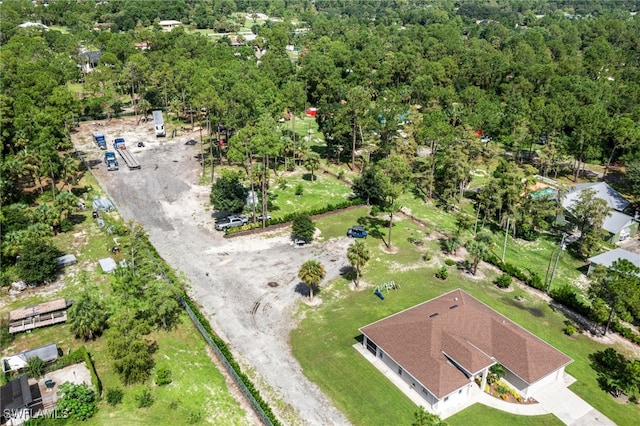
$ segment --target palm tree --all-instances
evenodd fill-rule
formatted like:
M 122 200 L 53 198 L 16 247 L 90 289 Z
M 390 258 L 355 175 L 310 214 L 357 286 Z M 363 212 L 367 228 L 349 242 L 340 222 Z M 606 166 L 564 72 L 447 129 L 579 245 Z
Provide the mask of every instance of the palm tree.
M 64 181 L 68 188 L 68 191 L 71 192 L 71 188 L 74 183 L 75 177 L 78 170 L 78 164 L 75 159 L 75 158 L 70 155 L 66 155 L 61 158 L 62 173 L 63 171 Z
M 314 172 L 319 169 L 320 165 L 320 157 L 318 153 L 314 152 L 309 152 L 306 156 L 304 161 L 304 165 L 307 170 L 311 172 L 311 181 L 315 180 Z
M 472 263 L 472 274 L 475 275 L 477 270 L 477 267 L 480 261 L 488 256 L 489 252 L 488 246 L 483 242 L 476 240 L 472 240 L 467 243 L 467 250 L 471 257 Z
M 80 297 L 68 310 L 68 321 L 71 331 L 75 333 L 76 337 L 81 337 L 86 340 L 94 338 L 102 333 L 106 327 L 107 319 L 107 315 L 100 303 L 96 298 L 87 292 L 85 292 Z
M 347 257 L 350 264 L 355 268 L 356 272 L 356 279 L 355 284 L 357 288 L 359 286 L 360 272 L 362 267 L 369 261 L 370 257 L 370 253 L 362 240 L 360 240 L 351 245 L 350 245 L 347 251 Z
M 302 281 L 305 284 L 309 287 L 309 299 L 313 301 L 313 288 L 319 284 L 325 276 L 326 272 L 324 267 L 318 260 L 311 259 L 302 264 L 298 273 L 298 276 Z

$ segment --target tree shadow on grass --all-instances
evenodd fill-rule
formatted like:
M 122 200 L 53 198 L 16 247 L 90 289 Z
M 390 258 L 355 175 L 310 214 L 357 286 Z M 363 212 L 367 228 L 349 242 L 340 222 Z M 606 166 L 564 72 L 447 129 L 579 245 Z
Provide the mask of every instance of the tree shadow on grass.
M 72 225 L 76 225 L 84 222 L 87 218 L 87 216 L 80 214 L 70 214 L 67 218 Z
M 544 316 L 544 314 L 542 310 L 536 307 L 526 306 L 527 301 L 522 302 L 517 300 L 514 297 L 506 296 L 501 299 L 508 305 L 516 307 L 522 310 L 528 311 L 529 313 L 535 317 L 540 318 Z
M 312 175 L 311 173 L 307 173 L 303 174 L 302 179 L 306 181 L 312 182 L 316 182 L 318 179 L 318 174 L 316 170 L 313 175 L 313 181 L 312 179 Z
M 381 229 L 388 229 L 389 224 L 389 220 L 382 219 L 374 217 L 367 216 L 363 216 L 357 220 L 358 224 L 364 227 L 367 231 L 368 236 L 375 238 L 380 239 L 384 242 L 384 237 L 387 235 Z
M 344 278 L 350 281 L 355 281 L 356 277 L 356 269 L 352 266 L 344 266 L 340 268 L 340 275 Z

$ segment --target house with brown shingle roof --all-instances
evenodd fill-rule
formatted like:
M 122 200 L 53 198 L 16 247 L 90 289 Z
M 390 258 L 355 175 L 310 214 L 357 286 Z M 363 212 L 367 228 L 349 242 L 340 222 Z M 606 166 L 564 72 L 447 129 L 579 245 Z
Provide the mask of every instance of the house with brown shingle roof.
M 489 368 L 495 364 L 501 364 L 506 372 L 504 379 L 526 399 L 548 384 L 562 380 L 564 368 L 573 360 L 526 330 L 463 291 L 458 289 L 380 320 L 361 328 L 364 347 L 404 380 L 408 385 L 424 399 L 433 412 L 439 413 L 449 406 L 459 404 L 472 395 L 473 387 L 477 387 L 475 379 L 481 377 L 481 390 L 485 386 Z

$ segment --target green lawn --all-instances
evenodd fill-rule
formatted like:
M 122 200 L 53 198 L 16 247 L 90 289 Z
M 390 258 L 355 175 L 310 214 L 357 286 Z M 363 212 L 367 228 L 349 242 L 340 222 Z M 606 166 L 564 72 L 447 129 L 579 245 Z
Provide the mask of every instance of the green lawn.
M 102 401 L 98 415 L 84 424 L 111 425 L 186 424 L 189 417 L 201 416 L 203 423 L 207 423 L 205 419 L 214 419 L 214 424 L 236 425 L 247 424 L 243 411 L 235 400 L 226 390 L 225 380 L 215 366 L 207 353 L 206 344 L 195 329 L 186 313 L 182 318 L 182 323 L 177 329 L 170 332 L 156 332 L 150 337 L 157 341 L 159 349 L 155 354 L 156 368 L 169 368 L 172 373 L 172 384 L 160 387 L 151 383 L 124 388 L 123 404 L 113 407 Z M 102 379 L 104 388 L 122 388 L 110 367 L 110 362 L 101 350 L 100 356 L 95 356 L 104 374 Z M 146 387 L 150 389 L 155 399 L 153 406 L 147 409 L 137 409 L 135 397 Z
M 295 172 L 287 174 L 285 178 L 287 185 L 283 190 L 279 185 L 272 185 L 270 189 L 269 205 L 269 212 L 274 218 L 283 216 L 290 213 L 297 212 L 303 212 L 323 207 L 330 203 L 335 203 L 342 202 L 348 199 L 352 194 L 351 188 L 328 174 L 316 171 L 314 180 L 310 181 L 310 173 L 298 168 Z M 299 196 L 295 194 L 298 185 L 302 185 L 303 190 L 303 194 Z
M 543 302 L 530 296 L 523 302 L 517 301 L 514 296 L 524 294 L 519 291 L 503 291 L 491 284 L 489 279 L 470 279 L 453 267 L 449 268 L 449 279 L 444 282 L 434 278 L 434 271 L 442 265 L 437 242 L 423 239 L 423 245 L 418 247 L 408 241 L 409 237 L 417 238 L 424 234 L 424 229 L 406 220 L 394 224 L 392 242 L 398 253 L 390 255 L 383 250 L 384 245 L 380 238 L 370 237 L 365 240 L 372 253 L 371 259 L 364 269 L 362 279 L 370 286 L 360 291 L 349 290 L 349 282 L 341 278 L 320 289 L 318 295 L 323 301 L 317 306 L 300 305 L 301 324 L 291 335 L 292 348 L 306 375 L 323 389 L 354 424 L 370 425 L 389 424 L 411 424 L 416 407 L 352 347 L 358 340 L 360 334 L 358 328 L 456 288 L 461 288 L 532 332 L 573 358 L 574 362 L 567 367 L 567 372 L 579 380 L 571 389 L 620 425 L 634 424 L 640 414 L 639 407 L 618 404 L 606 393 L 599 389 L 594 373 L 589 366 L 588 355 L 605 347 L 583 336 L 570 338 L 562 333 L 565 318 Z M 482 407 L 472 407 L 450 419 L 451 424 L 468 424 L 469 418 L 491 418 L 491 424 L 559 424 L 553 416 L 534 418 L 516 417 Z M 368 212 L 364 208 L 323 218 L 316 223 L 324 236 L 337 236 Z M 384 302 L 371 293 L 375 286 L 391 278 L 402 287 L 385 295 Z M 427 263 L 421 259 L 424 252 L 432 253 L 435 257 Z

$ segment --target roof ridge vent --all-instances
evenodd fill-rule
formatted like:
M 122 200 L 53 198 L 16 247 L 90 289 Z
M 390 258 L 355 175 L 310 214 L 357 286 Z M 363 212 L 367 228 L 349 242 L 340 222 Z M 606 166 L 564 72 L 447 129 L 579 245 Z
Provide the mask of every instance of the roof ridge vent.
M 437 312 L 432 314 L 428 317 L 433 318 L 439 315 Z
M 451 306 L 450 305 L 449 309 L 454 309 L 458 307 L 460 305 L 456 304 L 455 304 Z

